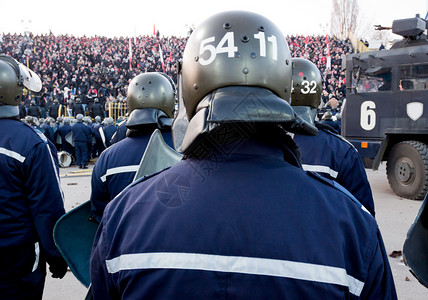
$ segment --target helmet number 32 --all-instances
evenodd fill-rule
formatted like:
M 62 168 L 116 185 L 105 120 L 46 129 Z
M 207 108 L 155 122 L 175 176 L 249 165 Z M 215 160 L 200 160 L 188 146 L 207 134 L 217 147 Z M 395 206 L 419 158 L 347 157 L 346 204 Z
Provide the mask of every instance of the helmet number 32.
M 237 46 L 235 46 L 234 36 L 234 32 L 227 32 L 216 46 L 212 45 L 215 41 L 215 37 L 213 36 L 205 39 L 201 41 L 199 51 L 199 58 L 198 62 L 202 65 L 208 65 L 212 63 L 216 58 L 217 54 L 226 53 L 229 58 L 233 58 L 236 52 L 240 52 Z M 276 36 L 272 35 L 266 39 L 264 32 L 259 32 L 256 34 L 254 34 L 254 38 L 259 40 L 260 50 L 260 57 L 266 57 L 266 42 L 272 43 L 272 59 L 277 60 L 278 53 L 277 46 L 277 41 Z M 210 55 L 206 58 L 200 57 L 206 52 Z
M 315 80 L 313 80 L 309 82 L 308 80 L 303 80 L 301 84 L 302 84 L 303 88 L 300 90 L 302 94 L 311 94 L 316 93 L 316 90 L 317 84 Z

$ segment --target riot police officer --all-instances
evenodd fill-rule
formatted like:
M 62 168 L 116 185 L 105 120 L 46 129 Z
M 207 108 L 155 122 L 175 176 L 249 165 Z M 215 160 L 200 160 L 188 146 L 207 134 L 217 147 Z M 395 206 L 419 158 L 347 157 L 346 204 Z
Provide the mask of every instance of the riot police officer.
M 45 136 L 54 144 L 55 143 L 54 136 L 54 131 L 50 124 L 51 122 L 51 118 L 49 117 L 44 120 L 44 122 L 40 126 L 44 131 Z
M 162 75 L 158 73 L 145 73 L 140 74 L 133 78 L 129 85 L 127 95 L 127 102 L 129 110 L 129 117 L 126 122 L 127 132 L 126 138 L 114 144 L 103 152 L 94 167 L 91 182 L 91 200 L 92 212 L 95 218 L 100 220 L 106 204 L 118 194 L 128 185 L 132 182 L 152 133 L 156 129 L 160 129 L 166 142 L 173 148 L 171 132 L 172 114 L 172 110 L 174 106 L 174 89 L 170 82 Z
M 42 299 L 46 273 L 46 261 L 54 278 L 62 278 L 67 270 L 67 265 L 56 248 L 53 239 L 53 228 L 56 222 L 65 212 L 63 204 L 63 194 L 60 187 L 58 172 L 58 162 L 56 150 L 46 137 L 18 119 L 18 106 L 21 101 L 24 86 L 29 90 L 36 92 L 41 90 L 41 81 L 37 75 L 9 56 L 0 55 L 0 213 L 0 294 L 2 299 Z
M 104 151 L 105 147 L 102 140 L 100 129 L 102 132 L 103 128 L 103 125 L 101 121 L 101 117 L 99 116 L 95 116 L 95 123 L 93 127 L 94 129 L 94 134 L 95 142 L 93 152 L 93 157 L 99 157 L 103 151 Z
M 301 58 L 293 58 L 293 91 L 291 95 L 292 103 L 295 110 L 309 122 L 314 123 L 318 129 L 318 133 L 315 137 L 302 135 L 295 135 L 294 140 L 299 147 L 302 158 L 302 163 L 303 169 L 310 171 L 314 171 L 325 177 L 338 182 L 356 197 L 373 216 L 375 215 L 374 202 L 370 185 L 368 181 L 364 166 L 360 156 L 355 147 L 338 134 L 330 127 L 315 121 L 315 116 L 321 101 L 322 80 L 321 73 L 314 63 L 308 60 Z
M 83 123 L 83 118 L 84 118 L 82 114 L 78 114 L 76 117 L 76 122 L 71 128 L 74 145 L 75 154 L 76 162 L 80 169 L 87 169 L 88 160 L 87 162 L 88 154 L 88 147 L 87 142 L 91 139 L 91 135 L 90 128 Z
M 91 259 L 92 291 L 95 299 L 217 299 L 315 299 L 321 297 L 327 299 L 396 299 L 394 283 L 378 227 L 374 218 L 361 208 L 349 192 L 337 189 L 331 182 L 314 173 L 308 173 L 301 168 L 294 142 L 285 131 L 314 134 L 317 130 L 300 119 L 289 104 L 291 87 L 291 58 L 284 35 L 271 21 L 255 13 L 234 11 L 213 15 L 194 30 L 185 47 L 181 69 L 182 98 L 189 122 L 181 146 L 185 159 L 171 167 L 137 182 L 126 189 L 107 205 L 95 239 Z M 173 126 L 173 136 L 178 128 Z
M 71 130 L 71 122 L 69 117 L 65 117 L 64 119 L 63 117 L 63 123 L 59 125 L 58 132 L 59 137 L 60 135 L 61 141 L 61 146 L 62 150 L 67 152 L 74 157 L 75 153 L 74 148 L 70 141 L 65 138 L 70 134 Z
M 105 138 L 105 143 L 106 147 L 108 147 L 112 145 L 111 140 L 113 136 L 116 132 L 117 131 L 117 127 L 114 125 L 114 121 L 112 117 L 109 117 L 104 119 L 105 123 L 105 125 L 103 128 L 103 130 Z

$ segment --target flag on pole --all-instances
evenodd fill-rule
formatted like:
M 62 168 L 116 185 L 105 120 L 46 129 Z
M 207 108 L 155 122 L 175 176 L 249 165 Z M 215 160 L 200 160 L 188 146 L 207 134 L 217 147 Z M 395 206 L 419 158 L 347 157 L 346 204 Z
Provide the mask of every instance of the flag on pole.
M 129 60 L 130 68 L 132 71 L 132 40 L 133 39 L 129 38 L 129 58 L 128 56 Z
M 156 34 L 155 25 L 154 23 L 153 30 L 153 34 L 155 37 Z
M 165 73 L 165 67 L 164 63 L 163 54 L 160 42 L 159 45 L 159 52 L 160 58 L 162 65 L 163 72 Z
M 328 35 L 326 35 L 327 52 L 327 61 L 326 68 L 330 70 L 331 68 L 331 60 L 330 49 L 330 45 L 328 37 Z

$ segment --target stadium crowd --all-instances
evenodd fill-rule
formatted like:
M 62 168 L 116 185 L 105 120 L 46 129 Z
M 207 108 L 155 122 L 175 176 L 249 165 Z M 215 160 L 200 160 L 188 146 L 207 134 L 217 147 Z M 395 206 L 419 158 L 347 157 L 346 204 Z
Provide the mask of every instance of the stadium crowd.
M 159 31 L 156 35 L 131 38 L 110 38 L 97 36 L 89 37 L 78 37 L 67 35 L 33 35 L 3 34 L 0 44 L 0 53 L 7 54 L 28 66 L 42 77 L 43 90 L 37 94 L 25 93 L 21 107 L 21 118 L 29 114 L 31 102 L 40 108 L 40 117 L 45 118 L 49 116 L 56 118 L 48 113 L 55 99 L 61 104 L 68 109 L 68 116 L 75 116 L 73 107 L 79 98 L 83 106 L 84 113 L 91 112 L 96 97 L 105 111 L 109 103 L 124 103 L 128 82 L 139 73 L 156 71 L 167 73 L 176 83 L 176 62 L 181 59 L 183 51 L 187 41 L 188 37 L 159 37 Z M 286 36 L 293 57 L 304 57 L 315 63 L 322 72 L 324 80 L 322 105 L 326 105 L 333 97 L 333 103 L 341 103 L 346 94 L 344 73 L 341 69 L 342 60 L 345 55 L 352 52 L 352 47 L 349 40 L 340 40 L 332 37 L 320 36 Z M 109 116 L 104 112 L 104 117 Z M 65 114 L 65 110 L 60 115 Z

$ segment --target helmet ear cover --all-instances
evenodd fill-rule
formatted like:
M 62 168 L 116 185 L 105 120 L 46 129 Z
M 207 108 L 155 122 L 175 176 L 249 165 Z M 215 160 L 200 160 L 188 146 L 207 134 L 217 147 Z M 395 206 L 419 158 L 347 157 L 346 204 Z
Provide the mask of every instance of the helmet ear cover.
M 23 82 L 20 69 L 18 64 L 16 60 L 11 57 L 7 55 L 1 54 L 0 56 L 0 60 L 4 61 L 10 65 L 14 70 L 18 79 L 18 85 L 19 87 L 23 87 Z

